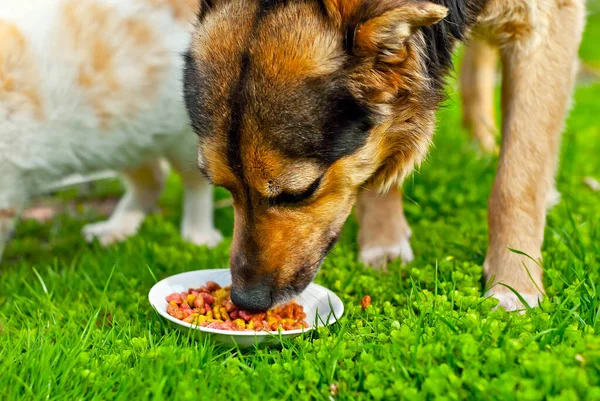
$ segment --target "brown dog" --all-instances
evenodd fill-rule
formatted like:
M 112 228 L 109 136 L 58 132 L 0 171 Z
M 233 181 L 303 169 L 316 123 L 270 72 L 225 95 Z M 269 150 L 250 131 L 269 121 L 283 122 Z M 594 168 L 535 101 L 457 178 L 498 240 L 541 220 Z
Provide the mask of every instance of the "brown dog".
M 361 228 L 359 239 L 362 260 L 375 266 L 398 256 L 410 258 L 410 229 L 404 218 L 398 186 L 425 154 L 434 133 L 436 110 L 443 98 L 444 77 L 450 67 L 453 47 L 470 32 L 500 48 L 504 70 L 503 105 L 504 121 L 501 159 L 490 202 L 490 244 L 484 267 L 486 278 L 496 284 L 490 291 L 507 310 L 522 307 L 517 297 L 501 282 L 519 291 L 527 302 L 536 305 L 543 292 L 540 266 L 507 248 L 517 248 L 537 260 L 541 257 L 546 201 L 552 190 L 560 135 L 570 98 L 584 18 L 584 5 L 578 0 L 260 0 L 214 0 L 203 5 L 190 50 L 186 57 L 185 97 L 193 125 L 200 138 L 199 166 L 211 181 L 230 190 L 234 198 L 235 226 L 231 257 L 234 302 L 247 309 L 264 309 L 300 292 L 313 279 L 323 259 L 338 238 L 342 226 L 356 201 Z M 485 87 L 476 88 L 483 74 L 472 73 L 474 96 L 488 96 Z M 490 103 L 482 102 L 477 107 L 488 108 Z

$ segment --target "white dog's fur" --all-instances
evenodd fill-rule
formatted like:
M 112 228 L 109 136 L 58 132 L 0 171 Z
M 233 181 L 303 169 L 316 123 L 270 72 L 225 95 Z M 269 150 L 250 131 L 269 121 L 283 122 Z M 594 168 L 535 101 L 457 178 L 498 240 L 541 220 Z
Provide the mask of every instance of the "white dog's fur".
M 0 257 L 15 221 L 30 196 L 41 187 L 74 173 L 87 173 L 107 169 L 123 171 L 128 185 L 127 192 L 108 221 L 86 226 L 83 231 L 88 239 L 97 238 L 104 244 L 123 239 L 136 233 L 146 214 L 154 208 L 166 176 L 158 160 L 164 156 L 180 174 L 185 188 L 182 236 L 195 244 L 215 245 L 223 238 L 213 225 L 212 189 L 195 167 L 197 138 L 190 131 L 182 96 L 182 55 L 188 47 L 189 32 L 196 10 L 194 0 L 5 0 L 0 3 Z

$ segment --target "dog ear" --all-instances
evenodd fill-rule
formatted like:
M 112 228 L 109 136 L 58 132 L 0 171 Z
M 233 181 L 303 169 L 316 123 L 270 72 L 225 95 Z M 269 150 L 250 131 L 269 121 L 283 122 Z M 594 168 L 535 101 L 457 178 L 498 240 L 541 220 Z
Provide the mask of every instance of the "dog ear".
M 388 63 L 401 62 L 405 56 L 405 42 L 418 28 L 435 24 L 447 16 L 448 11 L 446 7 L 426 1 L 406 0 L 324 0 L 325 6 L 330 17 L 345 33 L 346 48 L 352 55 L 367 57 L 376 57 L 381 61 Z

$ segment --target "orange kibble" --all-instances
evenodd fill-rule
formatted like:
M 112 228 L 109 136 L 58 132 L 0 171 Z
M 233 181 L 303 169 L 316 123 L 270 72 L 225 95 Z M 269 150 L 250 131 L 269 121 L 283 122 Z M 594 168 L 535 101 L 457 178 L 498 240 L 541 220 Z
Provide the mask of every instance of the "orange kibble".
M 365 310 L 369 305 L 370 307 L 371 301 L 371 297 L 367 295 L 362 298 L 361 303 L 362 309 Z

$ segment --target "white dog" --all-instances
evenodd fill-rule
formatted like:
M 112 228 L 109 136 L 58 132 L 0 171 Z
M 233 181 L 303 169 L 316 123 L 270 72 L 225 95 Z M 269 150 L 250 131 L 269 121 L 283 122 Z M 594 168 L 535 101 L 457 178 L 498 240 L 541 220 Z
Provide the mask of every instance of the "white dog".
M 213 226 L 212 188 L 196 169 L 196 138 L 189 128 L 182 95 L 183 53 L 187 50 L 190 32 L 197 10 L 197 0 L 2 0 L 0 4 L 0 259 L 6 242 L 18 216 L 31 195 L 41 187 L 74 173 L 87 173 L 108 169 L 123 171 L 128 185 L 127 192 L 108 221 L 86 226 L 83 231 L 87 239 L 97 238 L 103 245 L 120 240 L 136 233 L 145 216 L 155 206 L 166 176 L 158 160 L 164 156 L 181 176 L 185 188 L 182 236 L 195 244 L 213 246 L 220 242 L 222 236 Z

